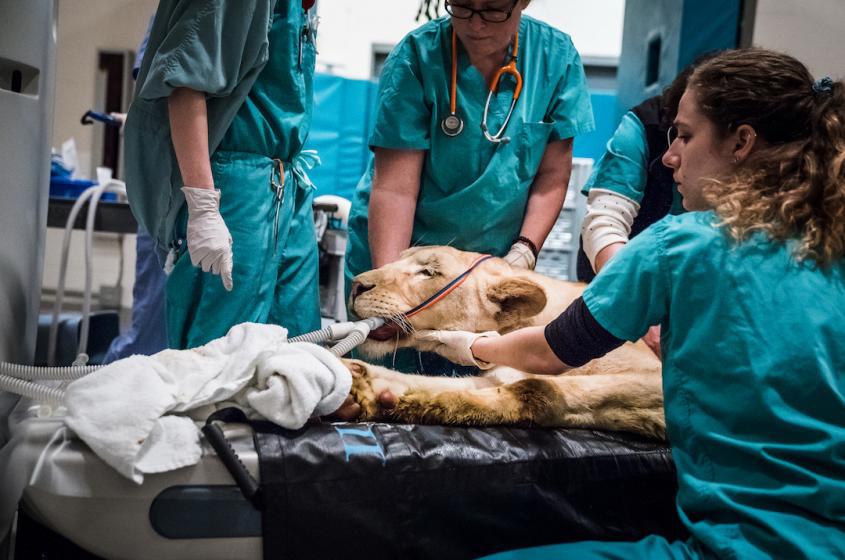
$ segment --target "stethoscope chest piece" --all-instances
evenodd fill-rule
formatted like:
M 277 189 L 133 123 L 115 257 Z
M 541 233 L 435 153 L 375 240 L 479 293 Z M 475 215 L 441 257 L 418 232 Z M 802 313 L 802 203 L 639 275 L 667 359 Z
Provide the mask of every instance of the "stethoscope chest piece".
M 504 135 L 522 90 L 523 82 L 522 76 L 517 67 L 517 61 L 519 49 L 519 34 L 518 31 L 515 35 L 509 62 L 495 73 L 489 87 L 488 97 L 484 107 L 481 129 L 485 138 L 489 141 L 496 144 L 500 143 L 505 144 L 509 142 L 510 138 Z M 453 137 L 458 136 L 464 128 L 464 122 L 457 114 L 457 32 L 452 27 L 451 40 L 451 80 L 449 86 L 450 112 L 441 122 L 441 129 L 446 136 Z M 491 101 L 497 93 L 500 81 L 504 75 L 510 75 L 515 81 L 515 86 L 509 110 L 500 129 L 493 135 L 488 128 L 488 115 Z
M 441 120 L 441 129 L 446 136 L 453 137 L 458 136 L 462 131 L 464 127 L 464 121 L 455 114 L 450 114 Z

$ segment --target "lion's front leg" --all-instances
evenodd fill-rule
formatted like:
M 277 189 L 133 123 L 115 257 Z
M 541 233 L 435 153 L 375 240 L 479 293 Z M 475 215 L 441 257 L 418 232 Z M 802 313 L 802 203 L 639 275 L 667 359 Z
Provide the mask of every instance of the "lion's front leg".
M 407 394 L 419 392 L 435 395 L 445 392 L 462 392 L 500 385 L 524 374 L 511 371 L 503 371 L 501 375 L 496 375 L 494 370 L 484 376 L 452 377 L 440 377 L 401 373 L 381 366 L 373 365 L 357 360 L 343 359 L 344 364 L 349 368 L 353 378 L 351 393 L 354 401 L 363 409 L 359 420 L 366 421 L 392 418 L 392 415 L 387 407 L 393 406 L 396 401 Z M 386 393 L 394 398 L 384 398 Z
M 599 375 L 595 376 L 547 377 L 534 376 L 505 385 L 464 391 L 431 392 L 424 390 L 409 391 L 399 398 L 395 406 L 384 413 L 394 421 L 412 423 L 464 425 L 524 425 L 597 429 L 632 432 L 661 439 L 665 437 L 665 425 L 659 376 L 653 375 Z

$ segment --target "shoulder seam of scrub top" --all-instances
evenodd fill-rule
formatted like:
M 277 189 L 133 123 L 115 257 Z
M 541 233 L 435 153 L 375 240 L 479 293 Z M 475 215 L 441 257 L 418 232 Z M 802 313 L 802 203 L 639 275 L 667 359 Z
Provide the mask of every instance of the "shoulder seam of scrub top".
M 566 48 L 568 52 L 578 52 L 570 35 L 564 31 L 553 26 L 548 23 L 523 13 L 522 20 L 527 25 L 532 25 L 546 32 L 550 33 L 555 37 L 561 40 L 561 42 Z

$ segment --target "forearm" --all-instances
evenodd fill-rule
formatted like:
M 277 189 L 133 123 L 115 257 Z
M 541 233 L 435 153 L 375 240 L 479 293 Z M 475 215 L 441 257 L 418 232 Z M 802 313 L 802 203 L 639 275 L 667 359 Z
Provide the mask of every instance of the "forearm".
M 474 356 L 483 361 L 513 368 L 530 373 L 545 375 L 557 375 L 571 368 L 561 361 L 554 353 L 546 341 L 543 327 L 528 327 L 504 335 L 500 337 L 483 337 L 476 340 L 471 349 Z
M 593 268 L 597 272 L 606 264 L 608 260 L 628 242 L 633 223 L 639 211 L 639 204 L 632 200 L 615 192 L 598 187 L 594 187 L 589 191 L 587 203 L 587 211 L 582 223 L 581 234 L 582 247 Z
M 184 185 L 196 188 L 214 189 L 214 181 L 211 169 L 208 142 L 208 125 L 206 101 L 204 93 L 185 88 L 178 88 L 173 91 L 168 99 L 168 111 L 173 145 Z
M 418 150 L 401 150 L 377 148 L 374 157 L 374 172 L 368 214 L 368 232 L 372 264 L 376 268 L 397 260 L 401 252 L 410 246 L 417 200 L 425 152 Z
M 404 193 L 392 191 L 385 189 L 378 189 L 374 186 L 370 200 L 369 211 L 368 234 L 373 268 L 378 268 L 386 264 L 398 260 L 400 253 L 410 246 L 416 203 L 416 198 Z
M 594 269 L 597 274 L 613 256 L 626 245 L 626 243 L 618 242 L 608 245 L 599 251 L 595 258 Z
M 480 337 L 471 345 L 471 352 L 476 359 L 495 364 L 512 367 L 530 373 L 548 375 L 558 374 L 575 367 L 579 367 L 596 358 L 603 356 L 623 344 L 624 340 L 617 338 L 600 324 L 590 312 L 583 299 L 579 297 L 557 318 L 545 327 L 531 327 L 512 332 L 500 337 Z
M 521 229 L 519 234 L 532 240 L 540 249 L 559 216 L 565 200 L 572 168 L 572 140 L 568 139 L 563 141 L 551 143 L 547 147 L 539 169 L 532 184 Z

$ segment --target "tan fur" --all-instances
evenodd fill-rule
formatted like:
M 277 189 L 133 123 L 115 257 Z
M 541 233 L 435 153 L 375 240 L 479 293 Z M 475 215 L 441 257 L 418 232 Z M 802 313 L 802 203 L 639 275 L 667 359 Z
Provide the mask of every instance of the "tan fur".
M 453 378 L 405 374 L 357 361 L 346 361 L 354 377 L 352 393 L 362 410 L 361 420 L 384 419 L 405 422 L 470 425 L 506 424 L 588 428 L 628 431 L 662 439 L 665 434 L 660 362 L 642 342 L 628 343 L 603 357 L 558 376 L 539 376 L 504 367 L 496 367 L 478 377 Z M 559 315 L 583 291 L 584 285 L 549 278 L 536 273 L 512 268 L 501 259 L 491 259 L 480 265 L 458 289 L 432 307 L 409 319 L 413 328 L 507 332 L 527 326 L 544 325 Z M 479 255 L 446 247 L 420 247 L 407 250 L 398 261 L 355 278 L 368 289 L 354 300 L 352 307 L 358 317 L 389 316 L 409 310 L 466 270 Z M 412 333 L 387 342 L 369 341 L 359 348 L 365 357 L 383 356 L 398 347 L 411 347 L 426 351 L 432 349 L 429 343 L 415 339 Z M 393 409 L 379 407 L 377 396 L 387 389 L 399 398 Z

